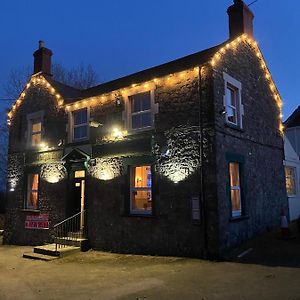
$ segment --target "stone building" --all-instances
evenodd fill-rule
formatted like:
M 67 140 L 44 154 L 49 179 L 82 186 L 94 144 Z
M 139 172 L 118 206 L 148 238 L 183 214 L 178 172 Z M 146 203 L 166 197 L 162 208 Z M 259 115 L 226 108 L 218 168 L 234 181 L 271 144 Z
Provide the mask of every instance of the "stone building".
M 237 245 L 269 227 L 279 225 L 281 208 L 287 208 L 283 162 L 283 147 L 281 117 L 281 99 L 257 44 L 253 38 L 253 14 L 242 1 L 235 1 L 228 9 L 230 38 L 221 44 L 197 53 L 121 78 L 84 90 L 78 90 L 55 81 L 51 76 L 51 51 L 41 43 L 34 55 L 34 74 L 8 115 L 10 134 L 9 143 L 8 202 L 4 241 L 12 244 L 33 245 L 51 242 L 57 237 L 56 223 L 68 224 L 63 233 L 78 232 L 84 234 L 91 248 L 118 252 L 203 257 L 218 257 L 227 249 Z

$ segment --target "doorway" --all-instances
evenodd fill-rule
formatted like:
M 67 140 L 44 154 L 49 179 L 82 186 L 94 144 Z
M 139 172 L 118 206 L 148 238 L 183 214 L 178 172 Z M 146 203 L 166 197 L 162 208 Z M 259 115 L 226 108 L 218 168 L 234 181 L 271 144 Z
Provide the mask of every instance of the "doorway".
M 86 173 L 85 175 L 85 170 L 73 170 L 71 185 L 71 190 L 70 209 L 69 213 L 71 217 L 77 214 L 81 213 L 80 218 L 80 224 L 78 224 L 78 228 L 76 229 L 82 229 L 84 226 L 84 213 L 83 213 L 85 209 L 85 179 Z

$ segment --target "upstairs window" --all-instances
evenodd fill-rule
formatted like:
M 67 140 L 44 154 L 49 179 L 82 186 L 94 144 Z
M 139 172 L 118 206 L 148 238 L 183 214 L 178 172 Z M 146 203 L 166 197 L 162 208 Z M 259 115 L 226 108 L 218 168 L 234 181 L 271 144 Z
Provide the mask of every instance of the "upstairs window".
M 230 185 L 230 190 L 231 210 L 231 215 L 233 218 L 240 217 L 242 214 L 241 190 L 240 173 L 240 164 L 236 162 L 230 162 L 229 165 Z
M 134 95 L 130 96 L 129 99 L 131 110 L 131 129 L 134 130 L 150 127 L 153 125 L 152 122 L 151 101 L 151 95 L 150 90 L 149 92 L 141 93 Z
M 152 174 L 150 165 L 145 165 L 143 166 L 132 166 L 130 169 L 130 175 L 131 179 L 130 186 L 130 212 L 133 214 L 152 214 Z
M 39 174 L 35 173 L 33 174 L 28 174 L 27 177 L 27 188 L 26 207 L 24 208 L 29 209 L 37 209 L 38 207 L 38 198 L 39 180 Z
M 295 167 L 285 166 L 285 170 L 286 186 L 287 193 L 288 197 L 292 197 L 296 196 L 297 192 L 296 183 L 296 169 Z
M 229 74 L 223 73 L 225 89 L 224 96 L 225 118 L 226 123 L 233 126 L 238 128 L 242 128 L 243 104 L 242 106 L 241 95 L 241 91 L 242 87 L 240 82 L 228 75 Z
M 31 142 L 31 146 L 37 146 L 41 143 L 42 139 L 42 124 L 41 119 L 37 118 L 39 119 L 35 119 L 31 120 L 31 136 L 30 138 Z
M 88 112 L 87 108 L 84 108 L 84 109 L 73 111 L 73 125 L 72 123 L 73 127 L 72 129 L 73 131 L 73 141 L 78 141 L 88 139 Z
M 27 145 L 29 148 L 32 147 L 36 147 L 40 145 L 43 139 L 43 118 L 44 114 L 43 110 L 38 112 L 32 113 L 28 115 L 27 116 Z

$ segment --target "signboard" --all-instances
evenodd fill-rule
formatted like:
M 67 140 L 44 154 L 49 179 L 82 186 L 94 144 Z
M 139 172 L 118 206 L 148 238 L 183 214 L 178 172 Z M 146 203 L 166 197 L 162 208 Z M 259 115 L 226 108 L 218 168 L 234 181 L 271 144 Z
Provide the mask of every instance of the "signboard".
M 40 214 L 38 215 L 27 215 L 26 217 L 25 224 L 25 228 L 28 229 L 49 229 L 49 215 L 47 214 Z

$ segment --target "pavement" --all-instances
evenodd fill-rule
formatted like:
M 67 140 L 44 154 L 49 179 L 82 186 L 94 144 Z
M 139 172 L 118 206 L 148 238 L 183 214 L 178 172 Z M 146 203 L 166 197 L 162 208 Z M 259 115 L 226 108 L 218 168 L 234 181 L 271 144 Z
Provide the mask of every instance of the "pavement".
M 292 230 L 292 237 L 288 239 L 281 239 L 278 231 L 270 232 L 260 236 L 229 253 L 225 261 L 217 262 L 186 258 L 126 255 L 95 251 L 81 252 L 49 262 L 31 260 L 22 258 L 23 253 L 31 251 L 33 247 L 9 246 L 0 245 L 0 300 L 70 299 L 131 300 L 163 300 L 168 299 L 177 300 L 218 300 L 246 300 L 250 299 L 269 300 L 300 300 L 300 236 L 294 226 Z

